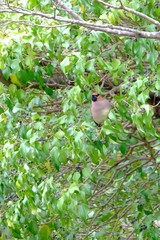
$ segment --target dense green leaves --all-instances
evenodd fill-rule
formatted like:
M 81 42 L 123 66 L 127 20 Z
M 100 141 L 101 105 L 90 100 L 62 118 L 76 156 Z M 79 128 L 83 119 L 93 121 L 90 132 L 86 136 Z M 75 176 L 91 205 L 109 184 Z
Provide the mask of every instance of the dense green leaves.
M 148 160 L 152 162 L 149 156 L 156 153 L 157 147 L 150 145 L 152 151 L 148 146 L 147 141 L 142 139 L 143 144 L 135 139 L 130 137 L 130 130 L 123 127 L 117 119 L 118 117 L 114 111 L 110 113 L 109 118 L 105 123 L 100 134 L 96 129 L 93 122 L 91 128 L 84 124 L 82 125 L 77 121 L 76 117 L 72 118 L 72 124 L 70 120 L 68 113 L 71 109 L 69 105 L 72 101 L 77 105 L 83 117 L 84 111 L 84 107 L 79 105 L 84 97 L 78 86 L 68 92 L 68 103 L 64 102 L 64 108 L 68 104 L 67 110 L 57 115 L 46 115 L 34 113 L 35 107 L 39 107 L 47 101 L 51 100 L 44 94 L 35 97 L 35 92 L 27 93 L 14 87 L 14 85 L 10 85 L 9 91 L 3 94 L 3 96 L 8 95 L 8 100 L 12 106 L 8 111 L 6 107 L 8 104 L 2 96 L 1 100 L 4 109 L 1 115 L 1 136 L 5 136 L 4 143 L 1 153 L 1 197 L 1 204 L 6 207 L 1 211 L 12 236 L 16 238 L 26 238 L 27 235 L 34 236 L 36 235 L 39 239 L 50 238 L 54 231 L 60 238 L 70 236 L 71 233 L 75 234 L 77 227 L 76 221 L 80 221 L 79 228 L 84 230 L 87 226 L 94 227 L 90 224 L 95 218 L 95 224 L 112 221 L 120 217 L 123 211 L 130 206 L 131 221 L 136 218 L 137 223 L 132 226 L 135 230 L 137 234 L 142 234 L 140 230 L 141 226 L 141 217 L 145 217 L 144 223 L 147 227 L 147 233 L 150 228 L 155 228 L 152 224 L 156 212 L 152 209 L 158 200 L 158 179 L 159 173 L 154 167 L 154 158 L 153 164 L 143 167 Z M 154 128 L 150 125 L 152 114 L 146 104 L 145 113 L 139 115 L 135 112 L 135 117 L 132 117 L 133 121 L 137 127 L 137 134 L 142 133 L 154 143 L 156 135 Z M 123 205 L 121 214 L 115 218 L 115 213 L 113 209 L 111 211 L 111 200 L 113 204 Z M 99 228 L 96 234 L 97 237 L 103 236 L 110 229 L 112 225 L 108 225 L 108 227 Z M 138 212 L 136 214 L 132 204 L 134 199 L 139 199 L 139 205 L 135 206 Z M 59 222 L 63 229 L 62 231 L 54 225 L 58 216 Z M 147 183 L 149 191 L 144 192 L 140 186 Z M 67 119 L 63 124 L 59 119 L 63 118 Z M 141 151 L 146 151 L 146 155 L 142 157 Z M 129 154 L 130 158 L 125 157 Z M 89 122 L 89 113 L 87 120 Z M 132 155 L 129 151 L 133 151 Z M 3 204 L 7 201 L 7 205 Z M 96 193 L 94 188 L 97 188 Z

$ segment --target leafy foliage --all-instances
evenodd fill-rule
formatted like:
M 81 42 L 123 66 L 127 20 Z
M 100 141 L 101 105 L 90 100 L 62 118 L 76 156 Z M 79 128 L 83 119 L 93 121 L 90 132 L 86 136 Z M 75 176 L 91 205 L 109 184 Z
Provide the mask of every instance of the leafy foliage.
M 160 221 L 159 194 L 160 131 L 159 106 L 158 98 L 160 90 L 159 44 L 157 40 L 130 37 L 126 36 L 120 37 L 92 29 L 87 29 L 82 25 L 75 24 L 71 25 L 58 26 L 54 18 L 42 18 L 35 14 L 18 14 L 18 12 L 0 12 L 0 20 L 6 19 L 0 31 L 1 38 L 0 49 L 1 56 L 0 63 L 4 78 L 11 83 L 7 88 L 0 82 L 0 199 L 0 223 L 1 239 L 104 239 L 107 235 L 109 239 L 159 239 L 160 233 L 155 221 Z M 149 23 L 144 19 L 127 11 L 126 15 L 122 9 L 110 8 L 106 9 L 105 5 L 97 1 L 66 1 L 67 5 L 86 21 L 94 21 L 98 24 L 130 25 L 139 29 L 143 26 L 149 31 L 155 32 L 155 25 Z M 92 89 L 106 94 L 112 100 L 112 108 L 103 126 L 99 130 L 91 119 L 89 109 Z M 52 1 L 26 1 L 10 2 L 12 8 L 20 8 L 51 15 L 55 14 Z M 125 6 L 141 12 L 158 20 L 160 8 L 156 1 L 142 2 L 138 1 L 124 1 Z M 69 14 L 58 8 L 56 11 L 58 16 L 71 18 Z M 115 0 L 110 3 L 117 7 Z M 152 102 L 151 95 L 155 94 Z

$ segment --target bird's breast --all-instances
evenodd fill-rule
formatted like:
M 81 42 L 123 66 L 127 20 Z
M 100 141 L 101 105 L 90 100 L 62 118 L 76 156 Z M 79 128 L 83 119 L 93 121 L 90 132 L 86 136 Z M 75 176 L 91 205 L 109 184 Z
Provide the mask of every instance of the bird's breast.
M 99 124 L 105 121 L 109 112 L 111 105 L 112 104 L 108 101 L 103 101 L 101 102 L 92 102 L 91 111 L 92 116 L 94 121 Z

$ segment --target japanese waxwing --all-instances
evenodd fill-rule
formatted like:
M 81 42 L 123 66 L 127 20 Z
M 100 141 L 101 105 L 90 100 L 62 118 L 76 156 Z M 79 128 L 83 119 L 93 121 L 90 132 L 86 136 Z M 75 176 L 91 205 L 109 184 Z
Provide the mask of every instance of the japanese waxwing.
M 92 117 L 93 119 L 98 126 L 100 126 L 106 119 L 111 107 L 111 103 L 104 97 L 96 93 L 94 93 L 93 92 L 92 97 L 91 111 Z

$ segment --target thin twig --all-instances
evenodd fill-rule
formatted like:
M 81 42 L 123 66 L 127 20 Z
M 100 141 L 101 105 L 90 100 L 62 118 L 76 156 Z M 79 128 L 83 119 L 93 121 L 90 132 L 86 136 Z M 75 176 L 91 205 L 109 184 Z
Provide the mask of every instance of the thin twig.
M 121 5 L 120 7 L 114 6 L 105 2 L 101 1 L 102 0 L 97 0 L 97 2 L 99 2 L 104 5 L 114 9 L 123 10 L 127 12 L 132 13 L 137 16 L 141 17 L 154 24 L 159 27 L 160 27 L 160 22 L 157 21 L 150 17 L 149 17 L 146 15 L 133 9 L 129 8 L 124 6 L 121 0 L 120 1 L 120 5 Z

